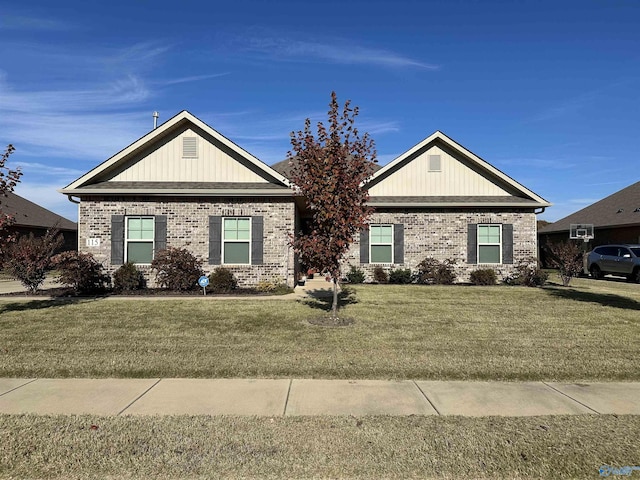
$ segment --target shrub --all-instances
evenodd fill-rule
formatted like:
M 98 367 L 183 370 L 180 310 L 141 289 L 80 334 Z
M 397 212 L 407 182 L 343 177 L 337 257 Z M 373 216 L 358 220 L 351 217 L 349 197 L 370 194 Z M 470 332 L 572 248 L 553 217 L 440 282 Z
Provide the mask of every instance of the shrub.
M 350 265 L 350 270 L 345 276 L 348 282 L 354 284 L 359 284 L 364 283 L 365 279 L 365 274 L 363 270 L 355 266 Z
M 113 275 L 113 281 L 114 289 L 118 291 L 127 291 L 138 290 L 144 288 L 146 283 L 142 273 L 132 262 L 127 262 L 116 270 Z
M 562 280 L 564 286 L 569 286 L 572 277 L 576 277 L 583 271 L 583 250 L 581 246 L 575 242 L 569 241 L 564 241 L 554 244 L 548 242 L 546 246 L 548 260 L 547 261 L 549 265 L 559 270 L 559 275 Z
M 291 287 L 289 287 L 282 279 L 273 281 L 263 280 L 258 283 L 256 290 L 260 292 L 267 293 L 275 295 L 282 295 L 295 292 Z
M 410 269 L 397 269 L 395 270 L 391 270 L 389 274 L 389 283 L 394 284 L 410 284 L 412 281 L 412 274 Z
M 75 251 L 67 251 L 54 256 L 52 259 L 52 264 L 59 272 L 58 282 L 73 289 L 76 293 L 95 293 L 102 292 L 107 289 L 110 285 L 111 280 L 108 274 L 104 273 L 102 264 L 96 260 L 91 253 L 82 253 Z
M 497 282 L 497 276 L 496 271 L 490 268 L 484 269 L 478 269 L 471 272 L 470 277 L 470 282 L 474 285 L 495 285 Z
M 515 272 L 505 278 L 505 282 L 509 285 L 515 285 L 531 287 L 539 287 L 544 285 L 548 278 L 548 274 L 540 269 L 537 259 L 533 258 L 529 258 L 521 261 L 516 267 Z
M 54 253 L 63 243 L 63 238 L 55 229 L 48 231 L 43 237 L 35 237 L 33 233 L 19 237 L 15 242 L 7 243 L 4 255 L 3 262 L 4 268 L 8 271 L 11 276 L 20 281 L 22 285 L 28 289 L 30 293 L 35 293 L 45 280 L 47 272 L 51 269 L 52 265 L 51 259 Z
M 156 277 L 159 285 L 170 290 L 179 291 L 185 291 L 194 289 L 198 287 L 197 281 L 203 274 L 201 263 L 192 253 L 187 250 L 182 248 L 168 247 L 167 249 L 157 252 L 151 264 L 152 268 L 156 271 Z
M 373 274 L 373 278 L 375 283 L 384 284 L 388 283 L 389 277 L 388 279 L 388 275 L 384 269 L 380 266 L 375 266 Z
M 454 270 L 455 260 L 448 259 L 442 262 L 433 258 L 426 258 L 418 265 L 417 282 L 424 284 L 430 284 L 449 285 L 454 283 L 456 279 L 456 275 Z
M 237 288 L 237 281 L 234 275 L 229 269 L 222 267 L 217 267 L 209 276 L 209 286 L 210 290 L 216 293 L 224 293 L 229 292 Z

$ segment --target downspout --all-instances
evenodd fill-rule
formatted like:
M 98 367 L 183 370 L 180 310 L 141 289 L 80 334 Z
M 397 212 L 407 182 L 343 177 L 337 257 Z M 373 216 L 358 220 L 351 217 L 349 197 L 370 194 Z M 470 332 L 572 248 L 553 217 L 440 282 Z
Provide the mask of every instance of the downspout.
M 78 205 L 78 224 L 79 222 L 79 206 L 81 202 L 78 200 L 74 200 L 71 195 L 67 195 L 68 200 L 73 203 Z M 78 228 L 76 233 L 77 237 L 76 242 L 77 240 L 77 248 L 79 252 L 80 242 L 80 229 Z
M 79 204 L 78 205 L 82 202 L 73 199 L 72 196 L 73 195 L 67 195 L 69 201 L 75 204 Z
M 542 209 L 539 211 L 535 211 L 534 209 L 534 214 L 536 214 L 536 215 L 544 213 L 546 209 L 546 207 L 539 207 Z

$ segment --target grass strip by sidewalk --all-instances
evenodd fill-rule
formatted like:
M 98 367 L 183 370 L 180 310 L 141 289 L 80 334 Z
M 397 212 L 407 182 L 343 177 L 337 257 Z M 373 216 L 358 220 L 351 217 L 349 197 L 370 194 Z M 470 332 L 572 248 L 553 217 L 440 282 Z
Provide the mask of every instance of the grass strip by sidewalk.
M 640 379 L 640 285 L 582 280 L 572 288 L 466 287 L 367 285 L 354 287 L 355 295 L 341 310 L 341 314 L 355 319 L 355 325 L 343 328 L 311 327 L 306 320 L 324 314 L 327 303 L 286 301 L 110 300 L 26 301 L 0 300 L 0 377 L 182 377 L 428 379 L 599 381 Z
M 79 479 L 102 478 L 347 478 L 351 479 L 402 478 L 597 478 L 601 465 L 619 467 L 640 465 L 637 440 L 640 435 L 640 416 L 632 416 L 491 417 L 481 418 L 447 417 L 305 417 L 271 418 L 186 416 L 168 417 L 25 416 L 0 416 L 0 478 L 52 478 Z

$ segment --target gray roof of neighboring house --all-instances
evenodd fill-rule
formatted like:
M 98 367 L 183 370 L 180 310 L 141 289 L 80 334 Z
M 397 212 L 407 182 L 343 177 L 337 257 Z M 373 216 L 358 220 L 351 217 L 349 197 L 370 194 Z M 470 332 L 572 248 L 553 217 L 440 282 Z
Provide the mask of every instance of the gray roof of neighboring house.
M 639 181 L 605 198 L 574 213 L 540 229 L 539 233 L 547 233 L 569 231 L 571 224 L 593 224 L 595 228 L 621 226 L 640 225 L 640 181 Z
M 77 224 L 14 193 L 9 193 L 7 197 L 0 197 L 0 212 L 14 216 L 15 222 L 15 226 L 26 227 L 50 228 L 54 226 L 61 230 L 77 230 Z

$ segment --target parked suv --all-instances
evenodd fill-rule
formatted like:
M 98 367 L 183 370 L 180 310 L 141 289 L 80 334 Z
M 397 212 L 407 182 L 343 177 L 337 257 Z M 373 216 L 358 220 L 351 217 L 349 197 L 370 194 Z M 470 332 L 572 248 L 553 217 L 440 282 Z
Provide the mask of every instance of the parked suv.
M 605 245 L 597 247 L 587 255 L 587 269 L 594 279 L 599 279 L 608 274 L 620 276 L 626 276 L 630 281 L 634 281 L 640 284 L 640 244 L 623 244 L 619 245 Z

